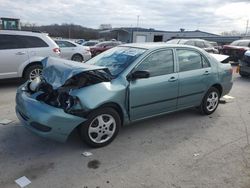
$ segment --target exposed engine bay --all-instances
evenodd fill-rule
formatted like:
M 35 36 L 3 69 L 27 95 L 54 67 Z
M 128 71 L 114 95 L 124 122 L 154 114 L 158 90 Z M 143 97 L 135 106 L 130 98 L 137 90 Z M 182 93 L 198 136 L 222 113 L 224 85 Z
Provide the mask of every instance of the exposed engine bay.
M 101 69 L 102 70 L 91 70 L 77 74 L 65 81 L 65 83 L 61 86 L 57 88 L 53 88 L 53 84 L 47 82 L 42 76 L 35 79 L 34 80 L 27 83 L 27 89 L 30 93 L 35 94 L 33 93 L 38 93 L 37 97 L 36 98 L 37 100 L 42 101 L 49 105 L 59 108 L 61 108 L 66 112 L 71 113 L 72 109 L 73 111 L 77 111 L 78 109 L 82 109 L 80 100 L 76 97 L 75 96 L 71 96 L 70 93 L 73 90 L 78 89 L 92 85 L 102 82 L 108 82 L 112 79 L 110 74 L 105 70 Z

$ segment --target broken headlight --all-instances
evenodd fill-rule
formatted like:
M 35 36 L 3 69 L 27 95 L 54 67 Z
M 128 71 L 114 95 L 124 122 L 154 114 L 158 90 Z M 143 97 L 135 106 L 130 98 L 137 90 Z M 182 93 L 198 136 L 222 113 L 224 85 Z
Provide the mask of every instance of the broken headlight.
M 31 92 L 36 92 L 41 84 L 42 82 L 41 78 L 40 77 L 36 77 L 35 79 L 27 83 L 27 89 Z

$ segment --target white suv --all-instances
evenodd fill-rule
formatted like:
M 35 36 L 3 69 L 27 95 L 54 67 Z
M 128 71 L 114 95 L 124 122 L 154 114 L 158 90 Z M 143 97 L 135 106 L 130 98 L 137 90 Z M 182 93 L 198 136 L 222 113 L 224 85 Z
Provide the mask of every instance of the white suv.
M 33 79 L 37 76 L 41 74 L 42 70 L 41 60 L 48 56 L 59 57 L 60 51 L 58 46 L 47 34 L 43 33 L 22 31 L 16 31 L 0 30 L 0 79 L 22 77 L 27 80 L 29 79 Z

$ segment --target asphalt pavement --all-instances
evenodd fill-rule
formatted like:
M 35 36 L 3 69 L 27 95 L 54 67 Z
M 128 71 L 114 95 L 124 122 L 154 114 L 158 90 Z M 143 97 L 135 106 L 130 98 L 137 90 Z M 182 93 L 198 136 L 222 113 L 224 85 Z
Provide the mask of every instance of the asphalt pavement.
M 8 119 L 13 121 L 6 125 L 0 125 L 0 188 L 17 188 L 16 179 L 25 176 L 32 182 L 26 187 L 33 188 L 121 188 L 199 188 L 232 188 L 250 188 L 250 146 L 248 136 L 250 132 L 250 79 L 244 79 L 235 74 L 233 88 L 229 95 L 233 97 L 224 104 L 220 104 L 216 112 L 208 116 L 202 116 L 194 109 L 187 110 L 162 116 L 132 124 L 123 128 L 116 139 L 107 147 L 96 149 L 92 149 L 83 144 L 77 134 L 73 133 L 67 142 L 63 144 L 41 138 L 26 130 L 17 119 L 15 113 L 15 96 L 16 88 L 22 83 L 18 80 L 0 82 L 0 120 Z M 86 157 L 81 154 L 85 151 L 92 152 L 92 156 Z

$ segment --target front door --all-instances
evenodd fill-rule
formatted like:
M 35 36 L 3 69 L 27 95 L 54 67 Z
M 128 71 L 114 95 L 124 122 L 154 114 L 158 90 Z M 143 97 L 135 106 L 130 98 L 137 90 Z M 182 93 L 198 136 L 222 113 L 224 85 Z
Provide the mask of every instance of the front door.
M 130 120 L 136 120 L 155 115 L 175 110 L 177 105 L 178 85 L 178 75 L 175 71 L 175 67 L 173 55 L 173 52 L 170 48 L 169 49 L 157 51 L 151 54 L 146 58 L 136 67 L 134 71 L 147 71 L 151 74 L 149 78 L 138 79 L 130 81 L 129 94 L 129 102 Z

